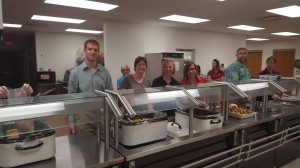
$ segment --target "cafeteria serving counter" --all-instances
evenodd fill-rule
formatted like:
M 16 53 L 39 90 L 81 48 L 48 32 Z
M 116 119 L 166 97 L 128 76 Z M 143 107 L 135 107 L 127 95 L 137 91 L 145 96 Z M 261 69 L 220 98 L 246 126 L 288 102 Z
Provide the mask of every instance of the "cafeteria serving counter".
M 84 133 L 82 134 L 74 134 L 66 136 L 56 137 L 55 142 L 56 140 L 56 152 L 55 157 L 47 160 L 41 161 L 35 163 L 31 163 L 26 165 L 20 166 L 20 168 L 42 168 L 40 167 L 47 168 L 83 168 L 87 167 L 91 168 L 114 167 L 118 167 L 118 165 L 122 165 L 124 161 L 124 157 L 118 152 L 114 148 L 105 149 L 103 141 L 100 144 L 100 148 L 96 142 L 96 136 L 92 133 Z

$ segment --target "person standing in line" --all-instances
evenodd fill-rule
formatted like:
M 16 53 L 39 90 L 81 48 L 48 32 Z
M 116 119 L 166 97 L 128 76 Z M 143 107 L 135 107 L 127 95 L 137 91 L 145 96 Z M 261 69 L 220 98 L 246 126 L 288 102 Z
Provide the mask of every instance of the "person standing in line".
M 222 63 L 220 69 L 221 70 L 224 72 L 225 72 L 225 68 L 226 69 L 224 65 L 224 63 Z
M 103 91 L 107 89 L 109 90 L 113 90 L 112 79 L 111 81 L 111 76 L 108 70 L 97 62 L 97 56 L 99 55 L 100 47 L 99 42 L 93 39 L 91 39 L 84 42 L 84 55 L 85 57 L 84 62 L 75 68 L 70 72 L 70 75 L 68 87 L 68 93 L 91 93 L 95 90 Z M 69 115 L 68 118 L 70 123 L 69 128 L 69 132 L 71 133 L 89 131 L 95 131 L 95 124 L 79 124 L 75 129 L 74 123 L 78 122 L 78 123 L 82 122 L 95 121 L 96 118 L 95 113 L 89 112 L 83 112 L 76 115 Z
M 280 73 L 274 69 L 276 62 L 276 58 L 273 56 L 271 56 L 267 58 L 266 63 L 267 67 L 262 71 L 258 74 L 260 75 L 280 75 Z
M 121 65 L 121 70 L 122 76 L 120 76 L 117 80 L 117 88 L 119 88 L 125 76 L 128 76 L 126 75 L 130 74 L 130 69 L 128 65 L 123 65 L 122 67 Z
M 173 60 L 169 59 L 164 59 L 161 65 L 161 76 L 158 77 L 154 79 L 152 83 L 152 87 L 157 87 L 169 85 L 180 85 L 178 84 L 180 83 L 171 76 L 175 74 L 175 64 Z
M 196 67 L 196 64 L 195 63 L 191 61 L 187 61 L 185 66 L 184 68 L 183 75 L 183 79 L 180 83 L 180 85 L 188 85 L 195 84 L 193 85 L 200 83 L 206 83 L 206 79 L 204 77 L 200 77 L 198 74 Z
M 147 60 L 145 57 L 139 56 L 135 59 L 134 64 L 134 71 L 136 71 L 132 74 L 127 75 L 123 80 L 118 90 L 125 89 L 133 89 L 137 92 L 144 92 L 144 89 L 147 88 L 151 87 L 151 81 L 145 78 L 145 74 L 147 67 Z M 153 110 L 153 106 L 152 104 L 148 104 L 146 105 L 141 105 L 133 106 L 133 108 L 138 114 L 139 112 L 137 111 L 152 110 Z M 122 112 L 124 109 L 121 107 L 120 107 Z
M 145 57 L 139 56 L 135 59 L 134 64 L 134 70 L 135 72 L 126 76 L 125 77 L 122 82 L 118 90 L 121 89 L 141 89 L 149 87 L 151 87 L 151 83 L 150 80 L 146 79 L 145 76 L 145 72 L 147 68 L 147 61 Z
M 209 82 L 218 81 L 224 81 L 225 76 L 223 71 L 221 70 L 220 69 L 220 64 L 218 60 L 216 59 L 215 58 L 212 62 L 212 68 L 208 73 L 207 75 L 208 79 Z
M 247 58 L 248 52 L 246 48 L 238 48 L 236 52 L 236 61 L 228 66 L 225 71 L 225 81 L 231 83 L 236 84 L 240 84 L 245 83 L 249 80 L 251 79 L 250 73 L 247 67 L 246 66 L 247 62 Z

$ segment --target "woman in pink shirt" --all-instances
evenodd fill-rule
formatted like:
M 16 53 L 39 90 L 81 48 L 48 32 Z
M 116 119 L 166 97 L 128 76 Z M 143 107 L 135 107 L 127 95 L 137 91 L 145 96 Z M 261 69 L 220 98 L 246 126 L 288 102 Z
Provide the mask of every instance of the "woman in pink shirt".
M 180 83 L 180 85 L 188 85 L 195 84 L 193 85 L 200 83 L 206 83 L 206 79 L 202 77 L 198 76 L 197 70 L 196 68 L 196 64 L 194 62 L 188 61 L 185 66 L 184 69 L 183 75 L 183 79 Z

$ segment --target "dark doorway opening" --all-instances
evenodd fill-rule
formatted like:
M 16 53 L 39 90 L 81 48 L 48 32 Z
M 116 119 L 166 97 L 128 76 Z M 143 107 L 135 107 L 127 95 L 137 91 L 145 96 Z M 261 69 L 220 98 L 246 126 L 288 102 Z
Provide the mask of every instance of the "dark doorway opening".
M 18 50 L 0 50 L 0 85 L 4 85 L 11 88 L 17 88 L 21 86 L 25 82 L 23 81 L 28 81 L 28 77 L 29 73 L 28 72 L 28 58 L 26 52 L 26 50 L 20 50 L 16 49 Z

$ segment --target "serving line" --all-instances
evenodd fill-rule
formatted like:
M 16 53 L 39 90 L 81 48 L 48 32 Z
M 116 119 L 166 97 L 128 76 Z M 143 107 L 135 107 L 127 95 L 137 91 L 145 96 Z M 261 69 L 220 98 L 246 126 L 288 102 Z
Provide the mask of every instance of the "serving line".
M 238 119 L 230 117 L 226 123 L 223 127 L 213 129 L 201 132 L 195 133 L 193 137 L 189 139 L 189 136 L 183 136 L 185 137 L 166 139 L 166 140 L 150 144 L 134 148 L 127 148 L 121 145 L 115 148 L 115 149 L 121 153 L 126 157 L 126 161 L 129 161 L 146 156 L 160 152 L 178 147 L 180 146 L 187 145 L 191 143 L 203 140 L 221 135 L 250 127 L 271 121 L 276 121 L 274 120 L 280 119 L 284 117 L 299 113 L 300 112 L 300 108 L 298 105 L 297 107 L 279 111 L 274 113 L 274 112 L 259 113 L 252 118 L 242 119 Z

